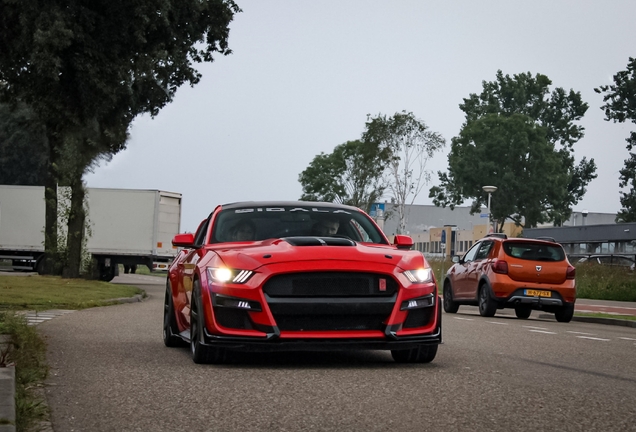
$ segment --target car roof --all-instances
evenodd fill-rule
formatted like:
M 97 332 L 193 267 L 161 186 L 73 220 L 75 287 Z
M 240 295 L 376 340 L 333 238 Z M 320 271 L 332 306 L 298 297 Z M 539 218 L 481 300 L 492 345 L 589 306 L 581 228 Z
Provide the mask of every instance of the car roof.
M 221 205 L 223 209 L 227 209 L 249 207 L 274 207 L 297 206 L 316 206 L 339 209 L 345 209 L 355 211 L 361 211 L 359 208 L 352 206 L 327 202 L 303 201 L 245 201 L 241 202 L 234 202 Z
M 521 243 L 528 243 L 545 244 L 556 245 L 560 246 L 560 244 L 555 242 L 544 240 L 529 238 L 516 237 L 514 238 L 503 238 L 495 236 L 488 236 L 479 240 L 494 240 L 502 242 Z

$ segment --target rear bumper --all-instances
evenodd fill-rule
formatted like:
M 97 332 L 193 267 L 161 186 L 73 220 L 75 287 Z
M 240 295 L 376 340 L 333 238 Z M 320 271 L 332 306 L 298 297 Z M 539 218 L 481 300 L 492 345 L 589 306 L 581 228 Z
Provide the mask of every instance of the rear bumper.
M 538 308 L 542 306 L 552 306 L 561 307 L 564 303 L 561 299 L 540 297 L 514 296 L 511 297 L 505 302 L 514 305 L 512 306 L 520 304 L 534 306 Z
M 520 305 L 528 306 L 536 310 L 554 311 L 570 304 L 574 304 L 576 301 L 568 302 L 558 291 L 542 288 L 542 291 L 551 291 L 551 297 L 528 296 L 523 293 L 526 288 L 521 288 L 516 290 L 508 297 L 504 299 L 498 298 L 497 300 L 503 307 L 514 307 Z

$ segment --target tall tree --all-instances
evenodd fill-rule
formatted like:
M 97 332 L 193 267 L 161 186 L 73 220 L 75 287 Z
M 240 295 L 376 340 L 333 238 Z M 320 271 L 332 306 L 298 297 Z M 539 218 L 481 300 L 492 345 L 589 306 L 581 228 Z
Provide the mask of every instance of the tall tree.
M 228 54 L 229 23 L 240 10 L 233 0 L 143 0 L 132 2 L 125 0 L 24 0 L 18 1 L 0 0 L 0 82 L 0 102 L 17 103 L 21 101 L 31 106 L 45 125 L 49 144 L 48 171 L 45 193 L 46 203 L 45 248 L 48 256 L 54 255 L 57 243 L 57 183 L 66 173 L 58 172 L 65 165 L 61 159 L 65 146 L 87 144 L 86 137 L 96 130 L 103 133 L 114 125 L 127 127 L 138 114 L 148 113 L 153 116 L 172 99 L 177 89 L 185 83 L 195 84 L 202 78 L 192 63 L 212 62 L 214 53 Z M 108 140 L 109 144 L 94 153 L 99 154 L 123 149 L 120 142 Z
M 601 108 L 605 112 L 606 120 L 621 123 L 628 121 L 636 124 L 636 58 L 630 57 L 626 70 L 618 72 L 613 78 L 614 84 L 601 86 L 594 90 L 598 93 L 604 93 L 604 104 Z M 631 131 L 629 136 L 626 140 L 629 157 L 624 162 L 624 166 L 620 171 L 619 184 L 620 188 L 629 188 L 627 192 L 620 192 L 622 209 L 617 213 L 616 222 L 636 222 L 636 155 L 633 150 L 636 145 L 636 131 Z
M 355 140 L 338 145 L 331 154 L 322 153 L 314 158 L 310 164 L 299 176 L 299 181 L 304 189 L 300 200 L 315 201 L 325 201 L 341 203 L 358 207 L 368 212 L 372 204 L 380 199 L 384 192 L 383 173 L 391 153 L 385 148 L 380 148 L 374 143 Z
M 45 180 L 47 171 L 46 166 L 47 160 L 46 156 L 48 147 L 45 128 L 38 120 L 32 110 L 23 104 L 13 107 L 7 104 L 0 104 L 0 184 L 17 185 L 43 185 Z
M 458 137 L 453 137 L 447 173 L 438 172 L 441 185 L 431 188 L 429 195 L 436 205 L 453 207 L 462 203 L 467 199 L 473 199 L 472 212 L 477 212 L 487 201 L 488 195 L 481 189 L 485 184 L 499 187 L 491 206 L 491 213 L 496 220 L 513 219 L 520 226 L 525 219 L 525 227 L 553 220 L 557 225 L 569 218 L 572 208 L 583 196 L 590 181 L 596 177 L 596 166 L 593 159 L 583 158 L 576 164 L 573 145 L 584 135 L 584 128 L 577 124 L 589 107 L 582 101 L 580 93 L 557 88 L 550 92 L 551 82 L 546 75 L 523 73 L 511 77 L 498 70 L 495 82 L 483 82 L 482 94 L 471 94 L 460 107 L 467 117 Z
M 425 185 L 430 181 L 431 173 L 426 168 L 427 161 L 439 150 L 445 146 L 445 140 L 441 135 L 430 130 L 428 126 L 411 112 L 402 111 L 390 117 L 380 114 L 375 117 L 368 116 L 365 129 L 362 135 L 363 141 L 377 143 L 379 148 L 388 149 L 391 155 L 387 168 L 387 187 L 395 202 L 395 208 L 399 219 L 397 231 L 402 234 L 405 230 L 408 216 L 406 206 L 412 204 Z

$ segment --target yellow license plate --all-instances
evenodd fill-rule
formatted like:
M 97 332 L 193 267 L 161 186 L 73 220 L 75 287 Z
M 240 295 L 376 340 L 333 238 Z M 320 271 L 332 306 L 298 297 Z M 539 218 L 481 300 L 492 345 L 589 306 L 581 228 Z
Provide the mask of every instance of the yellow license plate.
M 525 295 L 527 296 L 540 297 L 551 297 L 551 291 L 536 290 L 526 289 L 525 291 Z

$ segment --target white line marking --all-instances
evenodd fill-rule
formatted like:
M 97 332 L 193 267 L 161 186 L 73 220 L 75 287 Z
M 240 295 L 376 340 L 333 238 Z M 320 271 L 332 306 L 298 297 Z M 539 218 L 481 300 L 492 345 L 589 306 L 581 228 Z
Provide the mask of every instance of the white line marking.
M 497 322 L 489 321 L 487 322 L 489 323 L 501 325 L 510 325 L 507 323 Z
M 610 341 L 610 339 L 598 338 L 591 337 L 585 336 L 576 336 L 577 338 L 593 340 L 602 341 Z
M 587 333 L 583 332 L 570 331 L 566 331 L 567 333 L 576 334 L 592 336 L 595 336 L 596 334 Z M 634 340 L 636 340 L 635 338 Z
M 474 319 L 465 318 L 455 317 L 454 317 L 455 319 L 460 320 L 473 321 Z
M 533 332 L 545 334 L 556 334 L 558 333 L 553 332 L 538 330 L 530 330 L 528 331 Z
M 620 337 L 619 338 L 619 339 L 632 341 L 636 341 L 636 338 Z
M 525 325 L 522 327 L 530 329 L 543 330 L 549 330 L 546 328 L 541 327 L 527 326 Z

